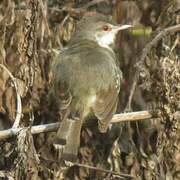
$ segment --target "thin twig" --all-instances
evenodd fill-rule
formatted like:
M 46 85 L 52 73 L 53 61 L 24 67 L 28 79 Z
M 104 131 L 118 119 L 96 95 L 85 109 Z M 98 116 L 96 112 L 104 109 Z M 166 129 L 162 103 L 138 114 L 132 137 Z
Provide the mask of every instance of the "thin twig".
M 19 125 L 22 113 L 22 107 L 21 98 L 18 92 L 18 90 L 16 80 L 10 71 L 2 64 L 0 64 L 0 67 L 4 69 L 8 74 L 13 82 L 16 93 L 17 101 L 16 99 L 17 103 L 17 108 L 15 120 L 12 128 L 17 128 Z
M 91 1 L 82 7 L 86 9 L 97 4 L 108 0 L 95 0 Z
M 167 28 L 159 32 L 155 37 L 156 38 L 151 39 L 153 40 L 147 44 L 143 50 L 142 54 L 140 58 L 140 62 L 139 60 L 138 65 L 139 63 L 143 63 L 144 62 L 147 55 L 150 51 L 152 47 L 156 45 L 162 38 L 169 34 L 174 33 L 180 31 L 180 24 L 176 25 L 175 25 Z
M 94 170 L 103 172 L 118 176 L 120 178 L 124 179 L 125 177 L 130 178 L 134 178 L 135 180 L 135 177 L 131 175 L 123 173 L 115 172 L 117 171 L 108 170 L 97 167 L 92 166 L 84 164 L 77 163 L 73 163 L 73 165 L 80 167 L 82 167 Z
M 119 114 L 115 114 L 112 119 L 111 122 L 112 123 L 125 122 L 130 121 L 145 120 L 147 119 L 160 117 L 160 113 L 158 112 L 140 111 L 138 112 L 125 113 Z M 60 124 L 61 123 L 50 123 L 52 124 L 48 124 L 32 126 L 31 131 L 32 134 L 36 134 L 44 132 L 52 131 L 56 131 L 58 128 Z M 17 135 L 23 128 L 11 128 L 11 129 L 0 131 L 0 140 L 4 140 L 4 139 L 12 137 Z
M 138 77 L 139 73 L 135 73 L 135 77 L 134 75 L 133 79 L 132 83 L 133 81 L 130 93 L 128 98 L 128 102 L 126 106 L 124 111 L 126 112 L 130 112 L 132 109 L 131 108 L 131 104 L 132 100 L 136 87 L 138 79 Z
M 135 177 L 131 175 L 127 174 L 114 171 L 101 168 L 93 166 L 87 164 L 75 163 L 69 161 L 65 161 L 66 166 L 70 167 L 75 166 L 81 167 L 94 170 L 99 171 L 113 175 L 121 179 L 128 178 L 134 178 L 135 180 Z M 59 163 L 59 161 L 58 160 L 54 160 L 42 157 L 42 156 L 39 157 L 45 161 L 48 161 L 50 163 L 55 163 L 53 162 Z
M 140 59 L 136 65 L 136 70 L 132 85 L 131 87 L 130 94 L 126 107 L 126 110 L 129 110 L 129 107 L 131 107 L 132 97 L 133 99 L 134 92 L 136 88 L 137 83 L 139 79 L 139 73 L 141 69 L 140 69 L 145 60 L 146 57 L 151 50 L 153 46 L 154 46 L 164 37 L 169 34 L 174 33 L 180 31 L 180 24 L 176 25 L 175 25 L 167 28 L 161 31 L 147 44 L 143 50 L 141 55 L 140 58 Z
M 68 20 L 70 16 L 71 15 L 67 14 L 60 24 L 59 27 L 59 29 L 63 28 L 64 25 L 67 20 Z M 59 35 L 58 37 L 58 41 L 61 51 L 63 48 L 63 46 L 60 39 L 59 40 Z
M 43 19 L 47 30 L 47 31 L 49 37 L 51 33 L 50 30 L 47 18 L 47 4 L 45 7 L 42 0 L 39 0 L 39 2 L 42 14 Z
M 119 114 L 115 114 L 112 119 L 111 122 L 112 123 L 126 122 L 133 121 L 137 121 L 144 120 L 152 118 L 157 118 L 161 116 L 161 113 L 158 111 L 151 111 L 153 112 L 147 111 L 139 111 L 137 112 L 132 112 Z

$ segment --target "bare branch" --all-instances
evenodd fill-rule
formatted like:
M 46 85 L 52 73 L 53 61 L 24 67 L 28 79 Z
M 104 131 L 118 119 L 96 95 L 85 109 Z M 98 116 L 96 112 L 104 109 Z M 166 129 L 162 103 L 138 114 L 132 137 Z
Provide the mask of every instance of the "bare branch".
M 16 102 L 17 100 L 17 106 L 16 117 L 12 128 L 17 128 L 19 125 L 22 113 L 22 107 L 21 98 L 18 92 L 18 90 L 16 80 L 10 71 L 2 64 L 0 64 L 0 67 L 4 69 L 8 74 L 12 80 L 13 82 L 16 93 L 17 98 Z
M 145 47 L 142 52 L 142 54 L 140 58 L 140 62 L 139 60 L 138 64 L 140 63 L 144 63 L 144 61 L 147 55 L 150 51 L 152 47 L 156 45 L 162 38 L 169 34 L 174 33 L 180 31 L 180 24 L 176 25 L 175 25 L 167 28 L 159 32 L 155 37 L 156 38 L 153 38 L 151 42 L 148 43 Z
M 72 164 L 75 165 L 79 167 L 82 167 L 94 170 L 103 172 L 108 173 L 114 175 L 115 175 L 119 178 L 122 179 L 127 178 L 131 178 L 135 179 L 135 177 L 131 175 L 117 172 L 110 170 L 104 169 L 97 167 L 92 166 L 84 164 L 76 163 Z
M 78 163 L 74 163 L 69 161 L 65 161 L 66 166 L 69 167 L 76 166 L 89 169 L 97 171 L 101 171 L 102 172 L 107 173 L 114 176 L 115 177 L 117 177 L 119 179 L 126 179 L 124 178 L 133 179 L 131 178 L 135 179 L 136 177 L 132 175 L 124 173 L 117 172 L 112 170 L 105 169 L 98 167 L 93 166 L 86 164 Z M 41 158 L 46 161 L 59 163 L 59 161 L 57 160 L 53 160 L 42 157 Z
M 39 3 L 42 14 L 43 20 L 44 20 L 48 35 L 49 37 L 51 33 L 50 30 L 49 25 L 47 19 L 47 5 L 44 6 L 43 1 L 41 0 L 39 0 Z M 46 5 L 46 2 L 45 3 Z
M 136 112 L 132 112 L 119 114 L 115 114 L 112 119 L 111 122 L 112 123 L 124 122 L 144 120 L 152 118 L 155 118 L 160 117 L 160 112 L 158 111 L 151 112 L 149 111 L 140 111 Z
M 108 0 L 94 0 L 92 1 L 91 1 L 84 6 L 82 7 L 86 9 L 97 4 Z
M 146 120 L 147 119 L 160 117 L 160 113 L 158 112 L 140 111 L 138 112 L 125 113 L 119 114 L 115 114 L 112 119 L 111 123 L 125 122 L 130 121 Z M 36 134 L 44 132 L 55 131 L 57 130 L 60 124 L 61 123 L 53 123 L 49 124 L 46 124 L 42 125 L 32 126 L 31 131 L 32 134 Z M 0 140 L 4 140 L 4 139 L 12 137 L 18 134 L 23 128 L 11 128 L 11 129 L 0 131 Z
M 132 85 L 130 92 L 129 98 L 126 106 L 126 110 L 129 110 L 130 109 L 133 96 L 134 92 L 136 88 L 137 83 L 139 78 L 139 73 L 141 65 L 144 64 L 145 59 L 148 54 L 151 50 L 153 46 L 154 46 L 164 37 L 169 34 L 170 34 L 180 31 L 180 24 L 176 25 L 175 25 L 167 28 L 159 32 L 151 41 L 151 42 L 148 43 L 143 50 L 139 61 L 136 65 L 137 70 L 136 70 Z

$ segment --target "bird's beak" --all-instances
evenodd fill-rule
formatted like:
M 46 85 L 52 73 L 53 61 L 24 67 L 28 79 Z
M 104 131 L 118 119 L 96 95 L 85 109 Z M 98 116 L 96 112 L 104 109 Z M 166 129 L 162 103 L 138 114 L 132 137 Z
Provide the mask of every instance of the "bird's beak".
M 119 31 L 131 28 L 134 26 L 132 25 L 118 25 L 120 26 L 115 26 L 114 29 L 115 31 Z

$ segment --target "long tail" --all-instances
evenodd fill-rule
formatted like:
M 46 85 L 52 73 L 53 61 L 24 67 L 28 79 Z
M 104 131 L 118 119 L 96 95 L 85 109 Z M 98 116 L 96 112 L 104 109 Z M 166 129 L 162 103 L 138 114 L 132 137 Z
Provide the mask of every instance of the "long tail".
M 59 145 L 63 146 L 64 145 L 66 144 L 68 133 L 70 129 L 72 122 L 72 121 L 68 119 L 68 115 L 70 114 L 70 110 L 67 110 L 65 114 L 64 115 L 59 128 L 57 132 L 56 137 L 54 144 L 54 146 Z
M 67 161 L 75 162 L 77 159 L 78 151 L 80 144 L 80 136 L 82 124 L 82 119 L 77 119 L 79 120 L 71 120 L 74 122 L 72 122 L 70 127 L 69 129 L 69 133 L 68 133 L 66 145 L 63 148 L 62 159 L 66 160 Z
M 68 161 L 75 162 L 77 159 L 78 150 L 80 143 L 80 136 L 82 124 L 82 119 L 75 120 L 66 118 L 66 119 L 63 120 L 59 129 L 57 133 L 56 140 L 54 144 L 54 146 L 59 152 L 59 158 Z

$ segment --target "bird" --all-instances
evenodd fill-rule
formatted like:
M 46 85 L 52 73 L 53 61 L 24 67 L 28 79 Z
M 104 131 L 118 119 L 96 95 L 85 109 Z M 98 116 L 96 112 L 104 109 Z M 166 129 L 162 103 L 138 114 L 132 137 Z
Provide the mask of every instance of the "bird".
M 117 59 L 113 46 L 118 32 L 132 27 L 132 25 L 125 24 L 121 25 L 118 24 L 107 16 L 96 13 L 85 15 L 79 20 L 75 31 L 66 47 L 61 50 L 53 61 L 51 70 L 52 72 L 52 81 L 51 92 L 57 101 L 61 117 L 61 121 L 54 143 L 55 150 L 61 150 L 61 159 L 72 162 L 78 161 L 77 160 L 78 149 L 80 144 L 80 137 L 82 125 L 89 113 L 93 113 L 98 119 L 98 128 L 101 133 L 107 132 L 109 124 L 117 108 L 118 98 L 122 76 L 122 72 L 119 68 Z

